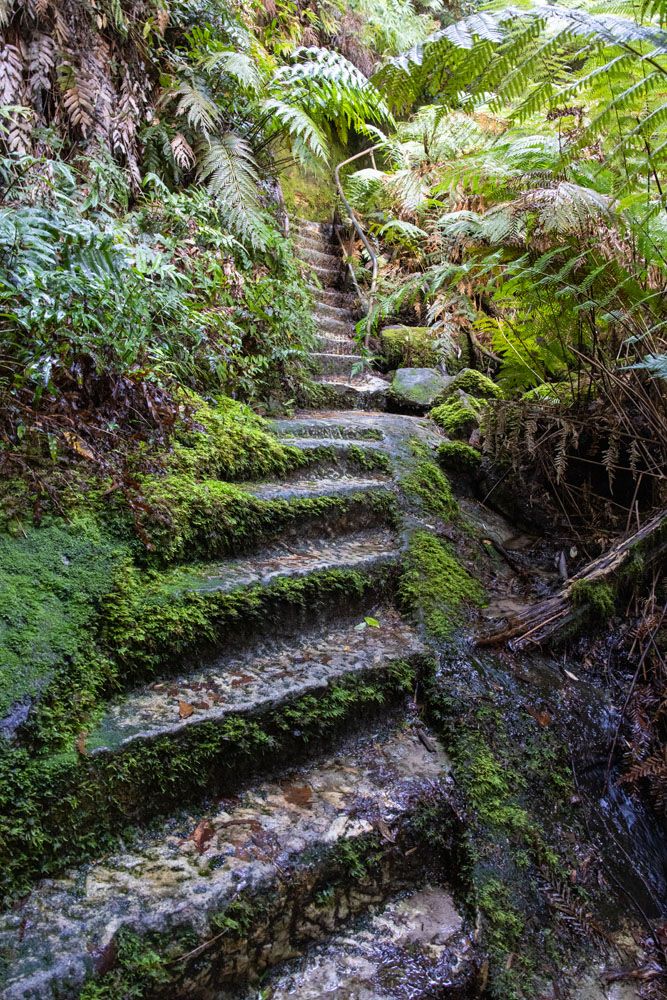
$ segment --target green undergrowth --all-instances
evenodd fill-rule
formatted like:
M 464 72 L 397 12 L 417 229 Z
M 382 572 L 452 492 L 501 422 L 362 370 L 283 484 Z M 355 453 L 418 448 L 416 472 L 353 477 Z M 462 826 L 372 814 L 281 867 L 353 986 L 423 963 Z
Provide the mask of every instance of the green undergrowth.
M 459 561 L 452 546 L 427 532 L 419 530 L 413 533 L 404 559 L 399 588 L 399 597 L 406 611 L 423 622 L 428 633 L 438 639 L 450 639 L 455 629 L 464 620 L 466 607 L 483 605 L 485 598 L 484 590 L 480 583 L 472 577 Z
M 6 747 L 0 755 L 0 840 L 3 855 L 2 888 L 10 898 L 25 891 L 34 877 L 53 873 L 113 845 L 116 834 L 126 835 L 131 824 L 153 818 L 166 810 L 181 808 L 216 790 L 233 789 L 242 779 L 298 757 L 307 748 L 333 736 L 339 730 L 406 695 L 433 667 L 427 659 L 393 661 L 378 670 L 345 677 L 317 694 L 311 693 L 282 706 L 253 714 L 234 714 L 220 721 L 210 721 L 184 727 L 178 733 L 133 744 L 114 753 L 94 754 L 71 752 L 36 757 L 24 749 Z

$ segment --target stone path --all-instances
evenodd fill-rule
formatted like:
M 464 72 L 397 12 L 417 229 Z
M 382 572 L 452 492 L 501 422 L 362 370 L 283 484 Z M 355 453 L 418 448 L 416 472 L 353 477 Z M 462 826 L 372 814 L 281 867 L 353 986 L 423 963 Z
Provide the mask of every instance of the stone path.
M 313 276 L 312 290 L 315 301 L 315 313 L 321 350 L 312 355 L 320 373 L 316 380 L 327 389 L 330 397 L 341 405 L 364 408 L 382 406 L 389 386 L 385 380 L 363 369 L 363 357 L 360 353 L 355 336 L 355 328 L 359 305 L 354 295 L 341 289 L 344 275 L 340 249 L 330 225 L 298 220 L 296 238 L 297 250 L 302 259 L 311 267 Z
M 44 880 L 0 920 L 0 996 L 5 1000 L 51 1000 L 79 996 L 86 981 L 116 974 L 129 934 L 135 956 L 145 948 L 160 954 L 164 980 L 151 983 L 151 998 L 239 998 L 257 996 L 257 979 L 269 973 L 264 996 L 335 997 L 344 1000 L 475 996 L 479 963 L 469 924 L 452 897 L 461 827 L 453 802 L 447 757 L 415 710 L 421 679 L 432 666 L 432 654 L 394 606 L 394 580 L 405 544 L 406 522 L 389 503 L 376 504 L 368 527 L 333 514 L 326 525 L 300 514 L 281 540 L 238 557 L 166 571 L 147 587 L 137 641 L 162 607 L 200 608 L 201 602 L 217 602 L 226 627 L 206 633 L 205 654 L 182 645 L 161 662 L 157 635 L 154 679 L 109 701 L 79 743 L 80 765 L 73 773 L 72 800 L 101 788 L 114 819 L 107 833 L 124 832 L 125 842 L 55 879 Z M 429 450 L 442 439 L 428 420 L 363 410 L 370 404 L 383 407 L 384 381 L 350 373 L 359 357 L 353 338 L 353 301 L 335 288 L 340 265 L 325 227 L 302 224 L 299 245 L 324 288 L 316 291 L 321 338 L 321 381 L 355 409 L 308 413 L 274 423 L 274 433 L 305 452 L 331 445 L 329 466 L 279 482 L 245 484 L 248 491 L 265 500 L 399 496 L 402 476 L 415 463 L 416 445 Z M 384 457 L 387 472 L 350 472 L 361 448 Z M 252 607 L 252 618 L 228 609 Z

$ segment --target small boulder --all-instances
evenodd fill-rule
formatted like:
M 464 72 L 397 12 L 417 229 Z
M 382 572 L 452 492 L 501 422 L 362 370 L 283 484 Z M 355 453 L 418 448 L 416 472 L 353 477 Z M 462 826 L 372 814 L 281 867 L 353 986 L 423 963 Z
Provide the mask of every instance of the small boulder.
M 391 387 L 391 396 L 393 403 L 403 409 L 411 412 L 424 413 L 442 397 L 452 377 L 443 375 L 434 368 L 400 368 L 395 372 Z
M 486 402 L 469 396 L 460 391 L 447 398 L 445 402 L 431 410 L 429 416 L 444 430 L 448 437 L 468 441 L 472 433 L 479 425 L 479 416 Z
M 455 395 L 460 392 L 477 399 L 501 399 L 503 394 L 499 386 L 487 376 L 477 370 L 465 367 L 452 378 L 445 393 L 446 397 Z

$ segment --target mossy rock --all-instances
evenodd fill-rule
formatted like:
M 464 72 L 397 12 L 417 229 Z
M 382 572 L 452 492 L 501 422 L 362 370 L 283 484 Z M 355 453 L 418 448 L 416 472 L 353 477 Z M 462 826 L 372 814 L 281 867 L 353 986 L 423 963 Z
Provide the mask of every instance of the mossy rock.
M 465 443 L 458 441 L 452 441 L 441 444 L 438 448 L 437 453 L 439 462 L 447 471 L 474 475 L 479 471 L 482 459 L 481 454 L 474 448 Z
M 468 439 L 475 428 L 479 427 L 479 418 L 485 402 L 461 393 L 448 399 L 443 403 L 430 411 L 429 415 L 445 432 L 450 438 L 459 439 Z
M 503 394 L 499 386 L 487 376 L 477 370 L 469 368 L 464 368 L 452 378 L 444 395 L 448 397 L 460 391 L 477 399 L 497 399 L 502 398 Z
M 451 379 L 433 368 L 399 368 L 395 373 L 391 386 L 390 393 L 391 400 L 399 407 L 410 412 L 424 413 L 442 397 Z
M 442 359 L 441 352 L 436 348 L 433 330 L 427 327 L 410 327 L 402 325 L 384 327 L 380 334 L 381 352 L 390 370 L 406 367 L 435 367 Z

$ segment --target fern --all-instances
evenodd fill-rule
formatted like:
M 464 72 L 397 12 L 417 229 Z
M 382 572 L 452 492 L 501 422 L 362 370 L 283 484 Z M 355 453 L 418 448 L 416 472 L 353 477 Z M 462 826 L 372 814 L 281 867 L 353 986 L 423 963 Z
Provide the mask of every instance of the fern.
M 259 247 L 265 245 L 258 202 L 258 169 L 249 143 L 235 133 L 230 132 L 208 140 L 198 151 L 197 177 L 218 200 L 222 211 L 234 231 L 253 245 Z

